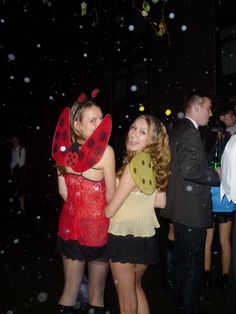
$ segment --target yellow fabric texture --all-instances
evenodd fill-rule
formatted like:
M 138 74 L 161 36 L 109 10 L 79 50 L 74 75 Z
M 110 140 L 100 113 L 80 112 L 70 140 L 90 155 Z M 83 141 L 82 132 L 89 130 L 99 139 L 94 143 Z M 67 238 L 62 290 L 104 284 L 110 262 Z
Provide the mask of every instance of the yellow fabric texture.
M 156 191 L 152 194 L 148 195 L 139 191 L 137 192 L 131 192 L 121 207 L 111 219 L 108 232 L 116 235 L 120 235 L 124 236 L 129 235 L 144 237 L 149 237 L 155 235 L 155 228 L 161 227 L 160 226 L 156 216 L 154 208 L 154 202 Z
M 152 194 L 156 189 L 156 182 L 153 163 L 152 159 L 150 154 L 145 152 L 140 152 L 132 159 L 129 165 L 130 171 L 133 179 L 137 186 L 138 186 L 139 190 L 146 194 Z

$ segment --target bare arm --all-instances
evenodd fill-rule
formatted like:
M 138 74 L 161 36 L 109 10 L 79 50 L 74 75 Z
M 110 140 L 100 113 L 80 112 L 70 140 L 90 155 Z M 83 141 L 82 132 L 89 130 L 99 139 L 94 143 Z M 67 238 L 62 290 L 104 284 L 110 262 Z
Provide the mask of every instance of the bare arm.
M 65 201 L 67 197 L 67 188 L 66 186 L 64 177 L 58 173 L 58 185 L 59 193 L 63 199 Z
M 106 217 L 110 218 L 116 213 L 135 186 L 135 184 L 133 180 L 129 169 L 129 165 L 127 165 L 123 173 L 118 186 L 113 197 L 110 202 L 107 206 L 105 210 L 105 213 Z
M 106 199 L 108 203 L 112 198 L 115 192 L 116 184 L 115 164 L 115 159 L 114 152 L 111 146 L 107 146 L 103 158 L 103 167 L 104 177 L 106 188 Z
M 165 208 L 166 204 L 166 192 L 158 192 L 157 190 L 154 203 L 154 207 L 157 208 Z

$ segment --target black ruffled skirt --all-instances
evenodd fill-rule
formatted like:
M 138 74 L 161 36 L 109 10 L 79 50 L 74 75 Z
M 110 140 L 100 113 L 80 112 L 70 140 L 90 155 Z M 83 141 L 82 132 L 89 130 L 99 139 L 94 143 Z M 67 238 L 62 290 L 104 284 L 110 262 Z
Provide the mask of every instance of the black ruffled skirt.
M 116 262 L 136 264 L 155 264 L 159 262 L 159 251 L 157 237 L 156 235 L 152 237 L 134 237 L 133 235 L 121 236 L 114 235 L 109 233 L 108 239 L 108 243 L 106 251 L 107 258 L 112 262 Z
M 108 260 L 106 253 L 106 246 L 99 247 L 83 246 L 78 243 L 78 241 L 74 240 L 65 240 L 59 236 L 57 236 L 57 250 L 56 248 L 57 253 L 73 260 L 88 261 L 96 260 L 99 261 L 107 262 Z

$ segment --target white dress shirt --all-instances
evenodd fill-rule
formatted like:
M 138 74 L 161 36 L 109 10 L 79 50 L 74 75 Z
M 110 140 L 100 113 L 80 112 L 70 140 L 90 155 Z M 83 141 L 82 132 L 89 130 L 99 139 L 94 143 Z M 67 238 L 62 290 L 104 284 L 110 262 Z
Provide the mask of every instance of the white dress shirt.
M 236 134 L 236 124 L 234 124 L 234 125 L 226 129 L 226 131 L 230 133 L 231 135 L 231 136 L 235 134 Z
M 12 158 L 10 166 L 10 169 L 14 169 L 17 165 L 21 168 L 22 167 L 25 165 L 26 157 L 26 151 L 24 147 L 19 146 L 17 147 L 12 149 Z
M 220 192 L 221 200 L 225 194 L 229 201 L 234 201 L 232 202 L 236 203 L 236 134 L 230 138 L 230 139 L 226 145 L 221 161 L 222 176 L 220 188 Z

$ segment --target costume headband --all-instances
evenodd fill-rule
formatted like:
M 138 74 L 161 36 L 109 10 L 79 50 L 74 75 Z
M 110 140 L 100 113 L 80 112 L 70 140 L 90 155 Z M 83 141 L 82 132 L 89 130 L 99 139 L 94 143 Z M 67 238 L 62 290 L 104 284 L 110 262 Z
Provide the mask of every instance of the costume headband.
M 155 191 L 156 187 L 156 180 L 154 171 L 154 167 L 151 155 L 149 153 L 145 152 L 140 152 L 134 157 L 132 159 L 129 165 L 129 168 L 133 179 L 135 183 L 141 192 L 142 192 L 149 195 L 151 194 Z
M 80 95 L 78 97 L 77 102 L 80 104 L 85 102 L 86 101 L 88 102 L 92 100 L 97 97 L 97 96 L 100 91 L 98 88 L 94 88 L 96 89 L 92 90 L 91 95 L 91 99 L 88 99 L 86 94 L 84 92 L 80 93 Z M 79 109 L 81 108 L 78 106 L 74 113 L 73 119 L 74 118 L 75 118 Z
M 83 172 L 94 166 L 101 158 L 107 146 L 110 137 L 112 126 L 111 115 L 106 115 L 99 125 L 94 131 L 88 138 L 81 147 L 76 143 L 71 144 L 70 137 L 70 110 L 67 106 L 62 112 L 59 118 L 55 131 L 52 146 L 52 156 L 55 161 L 60 165 L 70 167 L 76 172 Z

